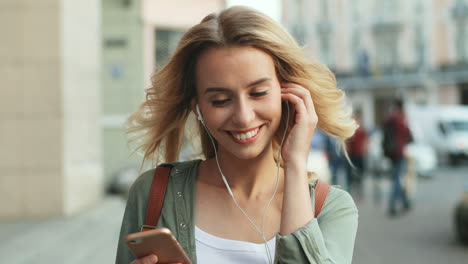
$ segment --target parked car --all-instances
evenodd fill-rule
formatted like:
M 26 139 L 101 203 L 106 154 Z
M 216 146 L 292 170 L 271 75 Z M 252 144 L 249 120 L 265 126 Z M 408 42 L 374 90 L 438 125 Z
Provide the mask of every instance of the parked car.
M 414 162 L 415 170 L 416 174 L 421 177 L 425 177 L 428 178 L 433 176 L 434 169 L 437 167 L 437 156 L 435 151 L 429 144 L 421 142 L 414 142 L 407 145 L 405 152 L 406 157 Z
M 468 182 L 466 182 L 465 185 L 465 189 L 455 209 L 454 217 L 456 237 L 460 242 L 468 245 Z
M 132 167 L 128 168 L 124 168 L 118 171 L 112 175 L 110 180 L 107 185 L 106 189 L 106 193 L 110 194 L 114 194 L 127 196 L 130 188 L 134 181 L 138 178 L 139 174 L 139 172 L 138 168 L 135 168 Z
M 440 160 L 446 161 L 452 165 L 456 165 L 463 158 L 468 158 L 468 106 L 452 105 L 408 105 L 406 110 L 410 126 L 421 140 L 428 143 L 436 152 Z

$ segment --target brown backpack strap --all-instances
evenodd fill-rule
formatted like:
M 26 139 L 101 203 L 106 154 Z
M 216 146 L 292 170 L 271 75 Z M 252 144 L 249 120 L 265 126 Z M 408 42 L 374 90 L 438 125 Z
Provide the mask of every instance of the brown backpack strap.
M 315 193 L 314 198 L 315 196 L 315 212 L 314 216 L 315 218 L 319 215 L 322 208 L 329 192 L 330 187 L 331 186 L 326 183 L 322 181 L 318 180 L 317 181 L 314 193 Z
M 164 201 L 165 193 L 167 188 L 169 177 L 170 171 L 173 166 L 167 165 L 165 166 L 158 166 L 155 171 L 150 191 L 146 213 L 145 224 L 142 226 L 141 231 L 145 231 L 150 230 L 156 228 L 156 226 L 160 217 Z M 316 218 L 319 214 L 323 206 L 329 191 L 330 187 L 327 183 L 317 180 L 315 188 L 315 216 Z
M 164 201 L 164 199 L 168 183 L 170 171 L 173 166 L 167 165 L 162 166 L 158 166 L 155 171 L 150 191 L 146 213 L 145 222 L 140 231 L 145 231 L 150 230 L 156 228 L 156 226 L 160 217 Z

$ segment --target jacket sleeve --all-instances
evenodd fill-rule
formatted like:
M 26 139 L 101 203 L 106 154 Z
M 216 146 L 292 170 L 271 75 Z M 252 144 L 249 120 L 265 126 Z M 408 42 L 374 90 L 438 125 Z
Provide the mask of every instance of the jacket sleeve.
M 352 262 L 353 252 L 358 223 L 358 211 L 350 195 L 345 191 L 332 187 L 327 197 L 326 201 L 322 210 L 318 217 L 313 219 L 308 223 L 294 232 L 285 236 L 277 235 L 276 256 L 275 263 L 327 263 L 346 264 Z M 315 193 L 311 189 L 312 198 Z

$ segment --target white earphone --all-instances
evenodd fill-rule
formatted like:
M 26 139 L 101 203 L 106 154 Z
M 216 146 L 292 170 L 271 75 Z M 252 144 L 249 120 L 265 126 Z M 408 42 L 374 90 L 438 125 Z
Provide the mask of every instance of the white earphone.
M 197 103 L 196 107 L 197 115 L 197 119 L 201 122 L 207 133 L 212 143 L 215 153 L 215 158 L 219 172 L 220 172 L 222 179 L 232 199 L 235 204 L 240 210 L 256 231 L 261 237 L 264 242 L 269 263 L 273 263 L 273 257 L 268 246 L 264 231 L 264 224 L 267 211 L 277 192 L 279 184 L 280 155 L 281 151 L 286 135 L 289 125 L 289 106 L 286 102 L 287 111 L 287 115 L 286 128 L 278 151 L 277 164 L 277 172 L 276 183 L 274 192 L 272 196 L 265 207 L 262 219 L 262 224 L 260 228 L 255 224 L 249 216 L 242 208 L 238 203 L 228 183 L 226 178 L 221 169 L 218 158 L 217 152 L 214 141 L 209 131 L 204 122 L 203 117 Z
M 201 120 L 201 122 L 204 126 L 204 121 L 202 115 L 200 111 L 199 106 L 200 105 L 196 104 L 197 118 L 200 122 Z

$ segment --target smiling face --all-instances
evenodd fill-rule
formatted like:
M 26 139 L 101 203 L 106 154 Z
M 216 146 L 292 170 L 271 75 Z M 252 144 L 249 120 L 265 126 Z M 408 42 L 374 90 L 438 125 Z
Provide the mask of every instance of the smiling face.
M 219 154 L 225 156 L 230 156 L 240 159 L 248 159 L 257 158 L 263 155 L 272 155 L 271 142 L 280 122 L 281 116 L 281 92 L 279 83 L 272 58 L 267 53 L 252 47 L 225 47 L 221 48 L 211 48 L 203 52 L 197 61 L 196 70 L 196 82 L 199 107 L 206 125 L 214 139 L 218 142 Z

